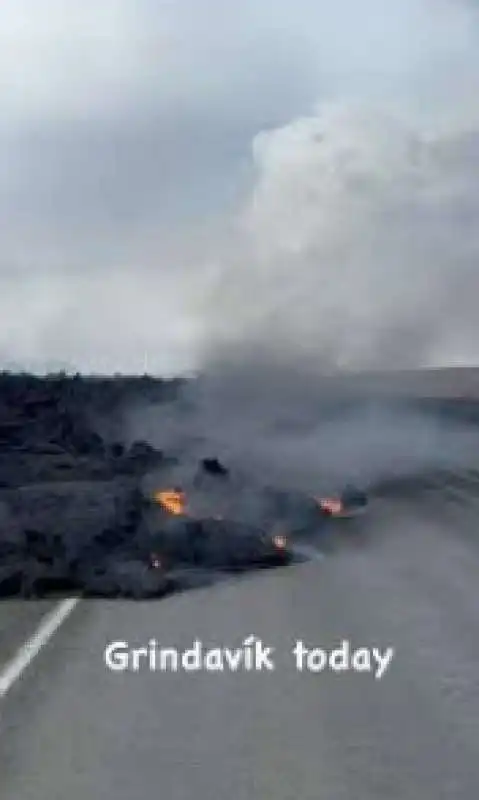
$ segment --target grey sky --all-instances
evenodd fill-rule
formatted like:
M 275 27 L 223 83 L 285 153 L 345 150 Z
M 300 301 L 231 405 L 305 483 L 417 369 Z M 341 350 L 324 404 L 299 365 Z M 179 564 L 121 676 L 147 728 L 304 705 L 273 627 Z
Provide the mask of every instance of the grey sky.
M 479 28 L 473 4 L 446 0 L 252 0 L 236 4 L 218 0 L 83 0 L 3 0 L 0 9 L 0 361 L 40 369 L 60 363 L 84 370 L 132 370 L 142 368 L 146 349 L 150 368 L 160 371 L 195 369 L 231 341 L 239 349 L 283 341 L 292 351 L 318 352 L 320 342 L 334 361 L 359 364 L 412 358 L 477 359 L 478 317 L 469 299 L 479 283 L 476 264 L 478 237 L 469 221 L 479 209 L 477 184 L 470 171 L 478 164 Z M 436 137 L 431 149 L 423 143 L 423 159 L 412 176 L 410 157 L 416 139 Z M 352 312 L 346 280 L 353 296 L 364 290 L 363 312 Z M 439 312 L 424 314 L 428 294 Z M 395 219 L 388 231 L 377 232 L 389 215 Z M 318 102 L 332 104 L 326 113 L 316 111 Z M 362 228 L 349 225 L 359 212 Z M 419 294 L 410 299 L 413 277 Z M 338 180 L 327 185 L 332 169 Z

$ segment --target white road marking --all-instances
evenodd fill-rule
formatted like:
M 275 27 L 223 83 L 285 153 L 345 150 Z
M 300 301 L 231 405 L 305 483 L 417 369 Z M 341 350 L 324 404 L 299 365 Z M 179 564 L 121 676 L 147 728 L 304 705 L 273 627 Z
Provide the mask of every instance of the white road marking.
M 71 598 L 60 601 L 52 610 L 43 617 L 37 629 L 31 637 L 23 644 L 0 672 L 0 699 L 4 698 L 10 689 L 41 650 L 48 642 L 57 630 L 70 614 L 78 603 L 80 598 Z

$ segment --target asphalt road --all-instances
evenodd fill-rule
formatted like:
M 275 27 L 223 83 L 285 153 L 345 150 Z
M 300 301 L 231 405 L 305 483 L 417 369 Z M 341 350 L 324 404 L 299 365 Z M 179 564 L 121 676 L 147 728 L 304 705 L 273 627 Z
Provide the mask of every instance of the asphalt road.
M 47 600 L 28 602 L 21 600 L 1 600 L 0 605 L 0 671 L 10 657 L 34 631 L 44 615 L 54 606 L 53 602 Z
M 344 539 L 323 561 L 260 575 L 152 603 L 81 602 L 0 704 L 0 795 L 3 800 L 84 800 L 85 796 L 116 800 L 166 797 L 170 800 L 226 798 L 233 800 L 319 800 L 390 798 L 433 800 L 479 796 L 479 588 L 479 532 L 477 524 L 479 484 L 459 482 L 446 491 L 434 485 L 425 499 L 383 501 L 372 513 L 357 541 Z M 163 646 L 185 648 L 198 638 L 207 646 L 236 646 L 251 633 L 276 648 L 274 672 L 226 673 L 159 672 L 113 673 L 103 663 L 104 647 L 113 640 L 126 640 L 133 646 L 145 645 L 153 636 Z M 332 647 L 346 638 L 355 646 L 395 647 L 391 665 L 379 681 L 368 673 L 300 673 L 290 650 L 299 638 L 311 646 Z

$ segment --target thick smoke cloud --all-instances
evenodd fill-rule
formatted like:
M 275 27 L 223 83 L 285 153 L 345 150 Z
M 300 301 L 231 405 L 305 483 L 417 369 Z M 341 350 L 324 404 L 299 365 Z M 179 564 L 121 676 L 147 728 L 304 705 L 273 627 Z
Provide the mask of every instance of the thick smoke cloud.
M 438 403 L 423 407 L 391 390 L 386 382 L 355 378 L 327 378 L 287 364 L 259 364 L 253 360 L 241 364 L 219 364 L 206 375 L 186 385 L 180 396 L 180 401 L 165 405 L 137 408 L 126 417 L 125 434 L 129 442 L 141 437 L 179 457 L 179 464 L 167 478 L 163 472 L 159 481 L 188 485 L 200 458 L 216 456 L 254 481 L 280 485 L 312 493 L 340 490 L 348 481 L 370 489 L 386 480 L 402 478 L 438 470 L 459 470 L 477 468 L 479 437 L 477 426 L 441 413 Z M 414 379 L 410 385 L 417 389 Z
M 478 15 L 472 3 L 431 0 L 336 2 L 249 0 L 232 10 L 219 0 L 173 3 L 121 0 L 77 6 L 58 0 L 7 0 L 1 7 L 0 66 L 7 77 L 0 101 L 0 212 L 2 221 L 0 354 L 3 363 L 39 369 L 58 362 L 74 369 L 106 371 L 143 369 L 146 351 L 148 368 L 156 372 L 193 370 L 262 350 L 262 358 L 300 359 L 326 367 L 476 361 L 476 207 L 477 115 L 474 110 L 479 87 Z
M 319 109 L 316 115 L 297 120 L 287 126 L 259 135 L 253 142 L 257 181 L 241 220 L 239 256 L 222 276 L 209 316 L 219 327 L 211 337 L 212 358 L 218 343 L 230 342 L 241 358 L 243 350 L 260 348 L 314 361 L 321 368 L 382 368 L 423 366 L 458 359 L 478 358 L 474 349 L 479 331 L 475 299 L 479 285 L 479 237 L 476 224 L 479 200 L 474 167 L 479 158 L 479 130 L 463 128 L 444 131 L 420 128 L 415 122 L 366 106 L 336 103 Z

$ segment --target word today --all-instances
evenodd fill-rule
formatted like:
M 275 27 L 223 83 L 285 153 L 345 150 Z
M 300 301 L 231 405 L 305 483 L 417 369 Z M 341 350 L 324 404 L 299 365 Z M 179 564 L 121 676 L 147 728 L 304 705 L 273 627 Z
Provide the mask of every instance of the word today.
M 200 640 L 195 640 L 190 647 L 183 650 L 173 647 L 161 647 L 156 639 L 150 639 L 144 646 L 133 647 L 126 641 L 113 641 L 104 650 L 104 663 L 111 672 L 139 672 L 145 670 L 151 672 L 194 672 L 203 671 L 211 673 L 236 672 L 272 672 L 276 670 L 276 648 L 265 644 L 258 636 L 247 636 L 239 647 L 205 647 Z M 372 674 L 376 680 L 381 679 L 389 667 L 394 656 L 394 648 L 360 647 L 354 649 L 348 640 L 343 640 L 338 646 L 331 649 L 307 646 L 303 641 L 297 640 L 290 652 L 293 665 L 298 672 L 320 673 L 327 670 L 338 674 L 352 672 Z

